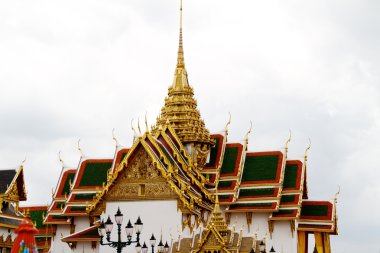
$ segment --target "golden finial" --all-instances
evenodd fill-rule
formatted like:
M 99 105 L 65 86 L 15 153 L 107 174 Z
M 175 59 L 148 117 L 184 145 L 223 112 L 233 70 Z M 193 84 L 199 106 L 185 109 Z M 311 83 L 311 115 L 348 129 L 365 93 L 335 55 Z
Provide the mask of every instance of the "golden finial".
M 133 123 L 134 119 L 132 117 L 131 124 L 131 128 L 134 133 L 134 136 L 137 136 L 138 135 L 133 125 Z
M 139 117 L 138 120 L 138 128 L 139 134 L 141 137 L 141 130 L 139 121 Z
M 340 186 L 338 186 L 338 191 L 335 193 L 334 198 L 334 203 L 337 203 L 338 196 L 340 195 Z
M 64 163 L 61 157 L 61 151 L 58 152 L 58 157 L 60 162 L 62 166 L 63 167 L 64 167 Z
M 291 140 L 292 136 L 292 133 L 290 129 L 289 130 L 289 137 L 285 144 L 285 151 L 287 154 L 289 144 Z
M 69 187 L 72 188 L 72 180 L 70 178 L 69 183 Z
M 248 137 L 251 132 L 252 128 L 252 121 L 250 121 L 250 127 L 245 136 L 245 142 L 247 146 L 248 144 Z
M 304 159 L 306 163 L 308 158 L 308 153 L 311 147 L 311 140 L 309 137 L 309 144 L 305 151 Z
M 179 43 L 178 55 L 177 62 L 177 68 L 184 68 L 184 55 L 183 46 L 182 29 L 182 0 L 180 0 L 180 26 Z
M 113 128 L 112 133 L 113 141 L 114 139 L 116 148 L 119 146 L 120 146 L 120 145 L 115 135 L 115 128 Z
M 54 188 L 52 188 L 52 198 L 54 198 L 55 192 L 54 193 Z
M 228 130 L 229 126 L 231 123 L 231 114 L 229 111 L 229 118 L 227 124 L 226 122 L 225 130 L 227 136 L 228 134 Z
M 81 157 L 84 157 L 84 154 L 80 146 L 80 139 L 78 139 L 77 146 L 79 153 L 80 151 Z
M 147 111 L 145 114 L 145 120 L 146 132 L 149 132 L 149 130 L 147 118 Z
M 26 161 L 26 155 L 23 161 L 22 160 L 20 167 L 23 168 Z

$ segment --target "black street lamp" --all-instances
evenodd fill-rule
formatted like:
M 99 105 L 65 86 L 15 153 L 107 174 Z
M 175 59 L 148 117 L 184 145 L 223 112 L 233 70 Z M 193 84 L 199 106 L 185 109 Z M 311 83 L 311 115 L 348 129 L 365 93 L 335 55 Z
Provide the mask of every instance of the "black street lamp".
M 134 228 L 129 219 L 127 226 L 125 227 L 127 236 L 127 241 L 123 242 L 121 239 L 121 227 L 123 219 L 123 215 L 120 211 L 119 207 L 115 215 L 115 219 L 118 229 L 117 228 L 118 237 L 118 241 L 111 241 L 111 232 L 113 228 L 113 223 L 109 215 L 106 222 L 102 221 L 98 229 L 100 237 L 100 245 L 107 245 L 111 247 L 116 248 L 117 253 L 121 253 L 123 248 L 128 246 L 132 244 L 132 243 L 136 243 L 135 249 L 137 253 L 147 253 L 142 251 L 146 249 L 139 244 L 140 239 L 140 235 L 143 227 L 143 224 L 139 216 L 135 224 L 136 240 L 132 242 L 132 236 Z M 102 242 L 105 235 L 106 236 L 107 243 Z M 145 247 L 147 248 L 145 244 L 144 242 Z
M 157 246 L 157 253 L 168 253 L 170 252 L 170 248 L 167 242 L 166 241 L 165 246 L 163 243 L 161 238 L 160 241 L 158 245 Z M 156 242 L 156 238 L 155 237 L 153 233 L 150 239 L 150 245 L 152 249 L 152 253 L 155 253 L 154 249 L 155 247 Z M 141 252 L 143 253 L 147 253 L 148 249 L 146 247 L 146 252 Z
M 265 245 L 264 241 L 262 240 L 259 245 L 259 248 L 261 253 L 265 253 L 266 252 Z

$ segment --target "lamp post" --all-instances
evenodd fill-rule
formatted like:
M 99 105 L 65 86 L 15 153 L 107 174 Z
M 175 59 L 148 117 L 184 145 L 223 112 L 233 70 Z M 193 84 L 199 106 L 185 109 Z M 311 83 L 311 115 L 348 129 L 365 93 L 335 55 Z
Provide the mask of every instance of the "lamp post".
M 260 252 L 262 253 L 266 253 L 265 244 L 263 240 L 262 240 L 259 245 Z
M 169 253 L 170 249 L 170 248 L 167 242 L 166 241 L 165 246 L 163 243 L 161 238 L 160 241 L 157 246 L 157 253 Z M 150 245 L 152 249 L 152 253 L 155 253 L 154 250 L 156 242 L 156 239 L 153 233 L 150 239 Z M 145 253 L 147 252 L 143 252 L 141 253 Z M 146 251 L 148 250 L 147 248 Z
M 116 248 L 117 253 L 121 253 L 123 248 L 128 246 L 132 244 L 132 243 L 136 243 L 135 249 L 137 253 L 148 253 L 144 252 L 146 247 L 144 242 L 145 248 L 140 246 L 140 235 L 143 227 L 144 226 L 139 216 L 137 220 L 134 224 L 135 226 L 133 227 L 129 219 L 127 226 L 125 227 L 127 236 L 127 241 L 122 242 L 121 237 L 121 228 L 123 220 L 123 215 L 120 211 L 119 207 L 115 215 L 115 221 L 117 225 L 118 241 L 111 241 L 111 232 L 113 228 L 113 223 L 109 215 L 106 222 L 102 221 L 98 229 L 100 237 L 100 245 L 107 245 L 113 248 Z M 136 239 L 134 242 L 132 239 L 132 235 L 135 228 Z M 105 236 L 107 242 L 102 242 Z

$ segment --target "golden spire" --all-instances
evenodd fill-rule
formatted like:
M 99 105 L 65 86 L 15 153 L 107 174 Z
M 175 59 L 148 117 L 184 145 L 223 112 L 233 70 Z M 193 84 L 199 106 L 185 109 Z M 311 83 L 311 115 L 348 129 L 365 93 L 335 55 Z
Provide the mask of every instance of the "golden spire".
M 180 27 L 179 40 L 179 44 L 177 60 L 177 68 L 184 68 L 184 55 L 183 46 L 182 29 L 182 0 L 180 2 Z
M 185 68 L 184 57 L 183 41 L 182 24 L 182 0 L 181 0 L 180 5 L 180 21 L 179 40 L 179 44 L 177 58 L 177 63 L 174 75 L 174 78 L 172 88 L 173 88 L 177 90 L 183 90 L 185 87 L 190 89 L 188 81 L 187 72 Z M 191 90 L 191 95 L 193 95 L 192 92 Z
M 216 192 L 215 199 L 215 203 L 211 218 L 210 217 L 210 221 L 209 226 L 213 227 L 215 230 L 219 232 L 222 237 L 226 240 L 227 239 L 228 229 L 229 231 L 227 224 L 226 224 L 220 208 L 218 196 Z
M 166 125 L 170 124 L 183 144 L 194 144 L 193 149 L 198 153 L 202 153 L 207 154 L 210 147 L 213 142 L 210 138 L 210 134 L 204 122 L 201 118 L 200 112 L 197 108 L 197 102 L 194 97 L 193 88 L 189 86 L 187 72 L 185 68 L 182 31 L 182 0 L 181 0 L 180 11 L 180 20 L 179 43 L 176 68 L 175 68 L 173 84 L 168 88 L 168 95 L 165 99 L 165 104 L 162 108 L 161 113 L 157 119 L 156 126 L 152 129 L 154 134 Z M 201 167 L 205 162 L 206 158 L 198 159 L 197 166 Z

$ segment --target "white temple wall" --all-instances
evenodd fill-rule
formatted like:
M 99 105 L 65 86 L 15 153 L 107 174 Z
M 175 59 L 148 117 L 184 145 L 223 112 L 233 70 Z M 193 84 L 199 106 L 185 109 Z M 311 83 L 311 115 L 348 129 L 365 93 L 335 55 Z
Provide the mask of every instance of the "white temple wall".
M 72 253 L 98 253 L 99 251 L 99 245 L 97 245 L 95 249 L 92 248 L 92 244 L 88 242 L 78 242 L 76 247 L 75 250 L 72 251 Z M 113 251 L 114 252 L 116 252 L 115 248 Z
M 290 253 L 297 252 L 297 233 L 298 232 L 294 231 L 294 236 L 292 236 L 291 228 L 290 223 L 289 221 L 274 221 L 274 229 L 270 243 L 271 247 L 273 245 L 276 252 L 286 253 Z M 269 247 L 268 250 L 270 249 Z
M 237 219 L 236 228 L 235 232 L 239 232 L 243 225 L 243 235 L 245 236 L 250 235 L 248 236 L 253 236 L 257 230 L 258 234 L 258 238 L 263 238 L 266 234 L 269 235 L 268 223 L 269 213 L 252 213 L 252 218 L 250 226 L 249 225 L 249 229 L 247 225 L 247 220 L 246 213 L 232 213 L 230 219 L 230 226 L 231 228 L 235 221 L 235 219 Z
M 106 220 L 109 214 L 114 224 L 113 232 L 111 234 L 111 240 L 117 240 L 117 227 L 115 223 L 114 216 L 119 206 L 123 215 L 122 232 L 122 239 L 126 241 L 125 227 L 129 219 L 130 219 L 133 226 L 139 215 L 143 223 L 143 229 L 140 238 L 141 245 L 145 241 L 148 247 L 150 247 L 149 242 L 150 238 L 153 232 L 157 240 L 156 247 L 159 241 L 161 232 L 163 236 L 163 244 L 167 241 L 170 246 L 171 242 L 170 234 L 172 234 L 174 241 L 178 239 L 177 227 L 179 232 L 181 229 L 181 220 L 182 216 L 181 211 L 177 210 L 177 200 L 158 200 L 156 201 L 149 200 L 145 201 L 130 201 L 110 202 L 106 202 L 106 209 L 105 214 L 102 214 L 101 218 Z M 100 253 L 113 253 L 116 251 L 108 246 L 100 246 Z M 126 250 L 129 252 L 134 252 L 134 245 L 131 245 L 132 249 Z M 135 233 L 132 240 L 136 239 Z
M 82 217 L 78 216 L 80 217 L 74 217 L 75 231 L 76 232 L 78 232 L 88 228 L 94 224 L 90 224 L 89 218 L 88 216 Z
M 61 236 L 65 236 L 69 234 L 70 234 L 70 229 L 69 225 L 57 225 L 56 235 L 53 237 L 51 245 L 51 253 L 70 253 L 72 252 L 69 246 L 65 243 L 61 241 Z
M 243 232 L 243 236 L 254 236 L 257 231 L 258 239 L 266 238 L 267 252 L 273 246 L 276 252 L 281 252 L 282 248 L 284 253 L 293 253 L 297 251 L 297 242 L 296 231 L 293 238 L 289 221 L 274 221 L 274 230 L 272 234 L 272 240 L 270 237 L 268 221 L 270 213 L 252 213 L 252 218 L 250 226 L 248 230 L 247 222 L 247 218 L 245 213 L 232 213 L 230 220 L 230 228 L 234 223 L 236 218 L 237 220 L 236 227 L 235 231 L 239 233 L 242 226 L 244 225 Z
M 8 236 L 10 233 L 12 237 L 12 241 L 15 240 L 15 239 L 17 236 L 18 235 L 14 233 L 14 229 L 10 229 L 9 233 L 8 230 L 8 228 L 2 227 L 0 227 L 0 235 L 3 235 L 4 241 Z

